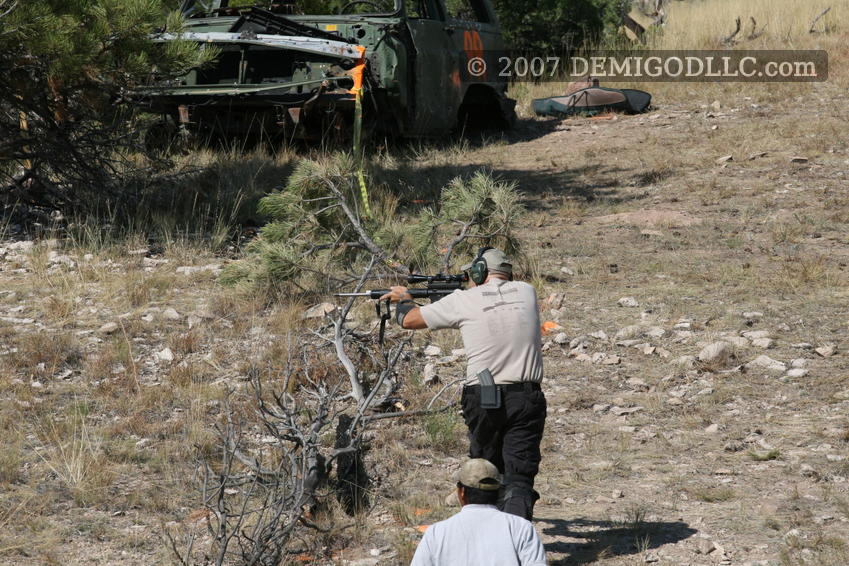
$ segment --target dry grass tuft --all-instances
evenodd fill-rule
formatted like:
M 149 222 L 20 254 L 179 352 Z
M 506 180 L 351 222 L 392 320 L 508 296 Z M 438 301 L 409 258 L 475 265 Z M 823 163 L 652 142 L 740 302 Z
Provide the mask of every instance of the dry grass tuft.
M 32 378 L 46 378 L 54 375 L 66 367 L 75 368 L 82 359 L 82 350 L 78 341 L 71 333 L 40 333 L 18 334 L 16 342 L 17 352 L 9 356 L 11 369 Z
M 39 431 L 39 439 L 45 446 L 34 449 L 37 456 L 63 486 L 69 490 L 75 502 L 80 505 L 87 506 L 103 499 L 106 495 L 106 489 L 112 477 L 99 441 L 86 421 L 85 408 L 81 405 L 76 405 L 72 413 L 63 420 L 50 420 L 43 424 Z

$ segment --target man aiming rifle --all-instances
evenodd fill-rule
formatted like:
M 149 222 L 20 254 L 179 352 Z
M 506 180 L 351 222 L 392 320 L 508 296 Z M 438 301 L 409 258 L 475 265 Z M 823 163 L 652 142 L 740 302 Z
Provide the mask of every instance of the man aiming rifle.
M 499 499 L 499 509 L 530 520 L 538 494 L 533 489 L 541 458 L 540 446 L 546 415 L 546 400 L 540 386 L 543 376 L 540 325 L 536 291 L 530 284 L 513 280 L 511 260 L 500 250 L 487 247 L 480 250 L 472 262 L 462 268 L 470 280 L 470 289 L 456 289 L 430 305 L 420 306 L 413 301 L 418 290 L 396 285 L 380 296 L 379 300 L 397 303 L 395 321 L 405 329 L 460 329 L 467 358 L 467 374 L 461 400 L 464 419 L 469 429 L 470 457 L 486 459 L 496 465 L 504 477 Z

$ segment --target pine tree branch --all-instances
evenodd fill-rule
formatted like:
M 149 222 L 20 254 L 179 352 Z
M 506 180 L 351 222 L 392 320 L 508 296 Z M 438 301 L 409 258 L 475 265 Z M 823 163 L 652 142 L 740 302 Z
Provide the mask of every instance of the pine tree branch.
M 406 275 L 408 270 L 399 268 L 391 262 L 389 254 L 375 243 L 363 227 L 357 215 L 353 212 L 348 204 L 347 200 L 335 183 L 329 180 L 325 180 L 326 185 L 337 198 L 342 209 L 352 226 L 358 235 L 361 242 L 369 252 L 378 257 L 384 264 L 397 273 Z

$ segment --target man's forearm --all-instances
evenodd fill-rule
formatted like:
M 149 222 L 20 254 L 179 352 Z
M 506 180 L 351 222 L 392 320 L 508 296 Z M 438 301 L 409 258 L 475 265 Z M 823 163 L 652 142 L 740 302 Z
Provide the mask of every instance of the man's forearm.
M 404 317 L 402 323 L 402 327 L 405 329 L 423 329 L 427 328 L 427 324 L 421 314 L 421 310 L 419 307 L 415 307 L 408 312 Z

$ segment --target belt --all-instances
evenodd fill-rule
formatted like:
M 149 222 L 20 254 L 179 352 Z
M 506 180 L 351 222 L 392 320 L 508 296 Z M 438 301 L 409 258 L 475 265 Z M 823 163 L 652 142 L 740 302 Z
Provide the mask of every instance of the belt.
M 499 384 L 495 386 L 502 390 L 510 392 L 521 391 L 529 392 L 530 391 L 540 391 L 541 389 L 540 383 L 536 382 L 518 382 L 520 383 Z M 479 393 L 480 388 L 480 384 L 475 384 L 473 385 L 468 385 L 464 387 L 465 390 L 469 390 L 474 393 Z

